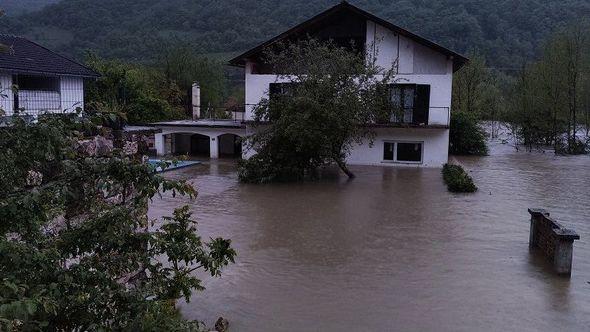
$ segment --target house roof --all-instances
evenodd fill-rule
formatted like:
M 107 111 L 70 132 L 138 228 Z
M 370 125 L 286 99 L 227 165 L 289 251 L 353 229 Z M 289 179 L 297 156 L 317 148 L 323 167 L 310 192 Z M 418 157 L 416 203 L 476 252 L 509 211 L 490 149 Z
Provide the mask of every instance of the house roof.
M 91 69 L 81 64 L 56 53 L 44 47 L 25 38 L 21 37 L 0 34 L 0 43 L 9 49 L 4 52 L 0 52 L 0 71 L 7 71 L 15 73 L 45 74 L 87 77 L 98 77 L 99 75 Z
M 229 61 L 229 64 L 233 66 L 244 67 L 246 60 L 261 52 L 269 46 L 281 41 L 304 30 L 316 23 L 336 13 L 343 11 L 348 11 L 359 15 L 370 21 L 374 22 L 399 34 L 415 41 L 423 45 L 431 48 L 452 58 L 453 62 L 454 71 L 458 70 L 470 60 L 468 58 L 458 53 L 396 25 L 393 24 L 351 4 L 343 0 L 342 2 L 298 25 L 273 38 L 238 56 Z

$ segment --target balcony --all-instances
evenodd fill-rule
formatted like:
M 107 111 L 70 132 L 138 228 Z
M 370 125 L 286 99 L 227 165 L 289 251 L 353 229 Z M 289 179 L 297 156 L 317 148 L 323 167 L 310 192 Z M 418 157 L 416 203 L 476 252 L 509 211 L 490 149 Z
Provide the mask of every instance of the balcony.
M 369 126 L 373 127 L 401 127 L 416 128 L 445 129 L 450 127 L 450 107 L 429 107 L 428 109 L 424 108 L 403 108 L 396 111 L 392 111 L 388 118 L 379 119 Z

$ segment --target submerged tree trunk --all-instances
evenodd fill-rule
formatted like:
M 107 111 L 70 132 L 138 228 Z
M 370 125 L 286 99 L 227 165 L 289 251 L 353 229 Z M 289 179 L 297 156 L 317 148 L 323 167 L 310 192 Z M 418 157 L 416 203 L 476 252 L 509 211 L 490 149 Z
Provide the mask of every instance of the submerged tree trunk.
M 339 167 L 342 171 L 344 173 L 350 178 L 348 179 L 352 179 L 356 177 L 348 168 L 346 164 L 343 160 L 338 158 L 334 158 L 334 160 Z

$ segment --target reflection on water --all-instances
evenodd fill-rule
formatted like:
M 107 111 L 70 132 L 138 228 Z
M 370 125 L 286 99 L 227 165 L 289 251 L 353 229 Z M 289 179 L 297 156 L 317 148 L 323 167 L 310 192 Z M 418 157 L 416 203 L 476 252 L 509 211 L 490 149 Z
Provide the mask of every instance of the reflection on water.
M 459 331 L 492 330 L 528 331 L 549 330 L 586 330 L 590 325 L 590 156 L 556 157 L 552 154 L 514 152 L 509 146 L 494 146 L 490 157 L 460 159 L 471 172 L 481 191 L 471 195 L 449 194 L 438 170 L 370 167 L 353 167 L 358 177 L 352 181 L 340 178 L 305 184 L 245 185 L 238 183 L 234 163 L 219 161 L 168 173 L 168 177 L 191 179 L 200 192 L 196 201 L 167 197 L 153 202 L 150 213 L 153 217 L 170 214 L 174 207 L 187 203 L 191 204 L 203 237 L 218 235 L 231 238 L 239 254 L 237 263 L 227 269 L 221 279 L 204 278 L 205 292 L 196 294 L 190 303 L 181 303 L 182 314 L 191 319 L 206 319 L 210 325 L 219 315 L 228 318 L 233 331 Z M 555 277 L 542 257 L 531 254 L 528 248 L 528 207 L 541 207 L 581 235 L 574 248 L 574 266 L 571 280 Z

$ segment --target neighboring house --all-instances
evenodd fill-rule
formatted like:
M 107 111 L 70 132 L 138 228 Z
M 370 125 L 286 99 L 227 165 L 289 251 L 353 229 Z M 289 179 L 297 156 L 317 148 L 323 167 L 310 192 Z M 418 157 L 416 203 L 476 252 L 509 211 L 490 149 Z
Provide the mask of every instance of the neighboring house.
M 3 45 L 0 55 L 0 108 L 6 116 L 13 115 L 16 109 L 22 114 L 34 116 L 44 113 L 55 113 L 72 112 L 79 108 L 84 108 L 84 80 L 97 78 L 99 75 L 87 67 L 51 51 L 40 45 L 21 37 L 6 35 L 0 35 L 0 44 Z
M 293 40 L 309 36 L 323 40 L 330 40 L 349 46 L 352 39 L 356 45 L 364 45 L 366 56 L 372 56 L 381 68 L 391 68 L 397 63 L 396 84 L 392 84 L 391 101 L 404 109 L 404 117 L 391 119 L 389 123 L 373 124 L 377 135 L 372 143 L 368 141 L 363 144 L 354 146 L 347 161 L 351 164 L 370 165 L 407 165 L 431 167 L 440 167 L 448 161 L 449 131 L 453 73 L 469 61 L 459 54 L 397 26 L 346 2 L 337 5 L 231 60 L 230 65 L 245 68 L 245 111 L 243 123 L 216 123 L 227 128 L 213 127 L 216 122 L 189 121 L 158 125 L 162 132 L 156 139 L 156 148 L 160 154 L 188 151 L 207 152 L 213 157 L 219 156 L 221 133 L 243 136 L 251 130 L 248 121 L 253 119 L 253 108 L 264 98 L 269 98 L 273 91 L 281 91 L 287 79 L 275 74 L 261 60 L 264 50 L 277 42 Z M 242 151 L 246 157 L 252 152 Z M 191 133 L 197 133 L 199 138 L 195 138 Z

